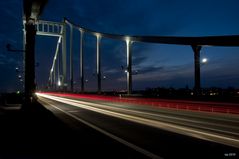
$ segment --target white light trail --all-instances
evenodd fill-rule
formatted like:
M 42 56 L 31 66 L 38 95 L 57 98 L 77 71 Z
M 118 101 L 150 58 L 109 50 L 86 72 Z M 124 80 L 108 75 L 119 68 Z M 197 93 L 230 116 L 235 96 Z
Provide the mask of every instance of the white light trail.
M 196 129 L 185 127 L 187 126 L 181 126 L 173 124 L 161 122 L 161 121 L 154 120 L 128 114 L 126 114 L 115 112 L 102 108 L 102 105 L 94 103 L 91 103 L 91 106 L 88 106 L 89 102 L 84 102 L 76 100 L 65 98 L 48 95 L 39 93 L 36 93 L 37 96 L 43 97 L 63 103 L 89 110 L 103 114 L 123 119 L 150 126 L 162 129 L 173 132 L 176 132 L 183 135 L 186 135 L 198 138 L 215 142 L 217 142 L 232 146 L 239 148 L 239 139 L 220 135 L 220 134 L 208 132 Z

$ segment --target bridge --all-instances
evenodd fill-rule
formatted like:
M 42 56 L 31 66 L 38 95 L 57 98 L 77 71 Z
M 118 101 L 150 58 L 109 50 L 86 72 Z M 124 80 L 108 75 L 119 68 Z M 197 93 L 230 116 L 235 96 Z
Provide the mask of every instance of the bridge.
M 49 84 L 51 89 L 57 88 L 62 89 L 66 91 L 68 90 L 72 92 L 74 91 L 73 56 L 73 45 L 80 44 L 80 62 L 79 66 L 80 70 L 80 74 L 81 92 L 84 93 L 84 86 L 85 82 L 84 75 L 84 34 L 89 34 L 95 36 L 96 40 L 96 63 L 97 85 L 97 92 L 100 94 L 102 90 L 101 82 L 102 78 L 101 67 L 101 40 L 104 38 L 120 40 L 125 42 L 125 49 L 127 57 L 126 61 L 127 61 L 126 71 L 127 75 L 127 92 L 129 96 L 132 92 L 132 45 L 137 42 L 168 44 L 184 45 L 191 46 L 194 54 L 194 68 L 195 72 L 194 79 L 195 79 L 194 84 L 195 94 L 200 94 L 201 85 L 200 74 L 200 51 L 204 46 L 208 47 L 219 46 L 229 46 L 227 47 L 239 46 L 239 35 L 221 36 L 197 37 L 179 37 L 157 36 L 140 36 L 118 35 L 99 32 L 88 29 L 75 24 L 67 19 L 65 19 L 61 22 L 54 22 L 39 20 L 36 23 L 36 34 L 44 36 L 54 36 L 58 37 L 56 49 L 49 75 Z M 66 51 L 66 27 L 70 27 L 70 46 L 69 44 L 70 50 L 69 55 Z M 80 32 L 80 42 L 73 42 L 73 36 L 74 30 Z M 66 66 L 67 63 L 66 58 L 68 56 L 70 57 L 69 66 Z M 62 52 L 60 57 L 59 50 L 60 44 L 62 48 Z M 69 74 L 69 78 L 67 76 L 67 70 L 69 70 Z M 67 79 L 69 79 L 70 86 L 69 87 Z M 22 22 L 25 26 L 26 21 Z M 59 68 L 60 65 L 63 68 Z M 71 69 L 66 69 L 69 67 Z
M 239 47 L 239 35 L 221 36 L 189 37 L 151 36 L 123 35 L 112 34 L 100 32 L 83 27 L 79 24 L 76 24 L 69 19 L 64 18 L 61 22 L 48 21 L 39 19 L 39 14 L 44 3 L 36 3 L 39 9 L 33 9 L 30 14 L 26 11 L 23 19 L 24 31 L 25 65 L 25 98 L 27 104 L 31 103 L 35 95 L 40 103 L 58 117 L 69 122 L 69 118 L 82 123 L 125 145 L 150 158 L 163 158 L 156 147 L 157 143 L 153 140 L 158 139 L 162 139 L 159 132 L 174 134 L 179 134 L 194 144 L 198 144 L 199 139 L 207 149 L 212 143 L 216 148 L 232 150 L 235 155 L 239 145 L 238 115 L 239 113 L 238 104 L 203 102 L 168 100 L 152 99 L 143 99 L 130 97 L 133 91 L 132 86 L 132 45 L 139 42 L 165 44 L 184 45 L 191 47 L 194 55 L 194 85 L 195 95 L 199 95 L 201 90 L 200 73 L 200 52 L 203 47 L 223 46 L 227 47 Z M 103 38 L 114 39 L 125 42 L 125 50 L 127 66 L 125 70 L 127 74 L 127 90 L 128 98 L 121 97 L 101 96 L 102 89 L 101 56 L 101 41 Z M 35 92 L 35 75 L 34 64 L 35 58 L 34 56 L 35 36 L 53 36 L 57 38 L 55 53 L 49 73 L 49 92 Z M 85 42 L 84 39 L 85 34 L 93 35 L 96 39 L 96 62 L 97 84 L 97 92 L 93 95 L 84 94 L 85 90 L 84 47 Z M 80 44 L 80 61 L 79 66 L 80 72 L 81 94 L 72 94 L 74 91 L 74 71 L 75 67 L 73 64 L 73 46 Z M 80 33 L 80 41 L 73 41 L 73 35 L 76 31 Z M 69 45 L 70 51 L 67 53 L 67 40 L 66 36 L 70 37 Z M 67 35 L 66 28 L 69 27 L 71 32 Z M 153 149 L 149 148 L 151 144 L 155 145 Z M 138 133 L 137 137 L 131 135 Z M 69 56 L 69 62 L 67 62 L 67 56 Z M 125 133 L 124 129 L 131 133 Z M 179 139 L 173 135 L 173 139 Z M 34 8 L 34 3 L 31 4 L 32 8 Z M 126 124 L 132 127 L 124 126 Z M 116 126 L 122 129 L 116 129 Z M 143 141 L 138 140 L 140 137 Z

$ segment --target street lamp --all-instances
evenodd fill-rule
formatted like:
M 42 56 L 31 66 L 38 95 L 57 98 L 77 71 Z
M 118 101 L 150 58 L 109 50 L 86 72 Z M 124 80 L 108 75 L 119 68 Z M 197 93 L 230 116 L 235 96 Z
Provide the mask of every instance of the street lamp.
M 203 64 L 207 63 L 208 61 L 208 59 L 207 58 L 203 58 L 201 62 Z
M 58 84 L 58 86 L 61 86 L 61 81 L 59 79 Z
M 208 63 L 208 59 L 204 57 L 205 58 L 202 58 L 201 63 L 200 67 L 201 65 L 201 67 Z M 201 92 L 202 90 L 201 94 L 204 95 L 204 92 L 202 88 Z

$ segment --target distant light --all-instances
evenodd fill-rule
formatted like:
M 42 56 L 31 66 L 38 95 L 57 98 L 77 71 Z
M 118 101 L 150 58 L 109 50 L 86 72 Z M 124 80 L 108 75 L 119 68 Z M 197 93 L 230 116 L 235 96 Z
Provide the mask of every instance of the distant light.
M 127 70 L 123 71 L 126 73 L 129 71 Z
M 61 42 L 61 35 L 58 40 L 58 44 L 62 43 Z
M 88 82 L 88 79 L 86 79 L 85 82 Z
M 106 79 L 106 76 L 103 76 L 103 79 Z
M 59 79 L 58 84 L 58 86 L 61 86 L 61 81 Z
M 85 31 L 84 30 L 83 28 L 79 28 L 79 30 L 81 33 Z
M 15 69 L 17 73 L 19 72 L 19 68 L 17 66 Z
M 128 45 L 130 41 L 131 40 L 129 36 L 127 36 L 126 35 L 125 40 Z
M 101 33 L 95 33 L 95 35 L 97 38 L 101 38 L 102 37 Z
M 210 93 L 210 96 L 214 96 L 218 94 L 216 93 L 212 93 L 214 92 Z
M 16 94 L 20 94 L 20 91 L 17 91 Z
M 202 63 L 207 63 L 208 61 L 208 59 L 207 58 L 203 58 L 202 61 Z
M 17 77 L 20 79 L 23 77 L 20 75 Z

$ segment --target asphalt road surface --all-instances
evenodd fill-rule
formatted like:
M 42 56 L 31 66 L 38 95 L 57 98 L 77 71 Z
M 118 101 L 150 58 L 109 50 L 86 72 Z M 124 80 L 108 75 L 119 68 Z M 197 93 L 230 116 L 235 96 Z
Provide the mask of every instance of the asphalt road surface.
M 239 154 L 239 115 L 216 113 L 187 111 L 183 110 L 176 110 L 164 108 L 158 108 L 142 106 L 134 104 L 126 103 L 110 102 L 98 100 L 83 99 L 69 98 L 37 93 L 39 102 L 68 124 L 77 127 L 77 122 L 81 122 L 103 134 L 144 155 L 150 158 L 179 158 L 237 158 Z M 73 118 L 75 122 L 71 122 Z

